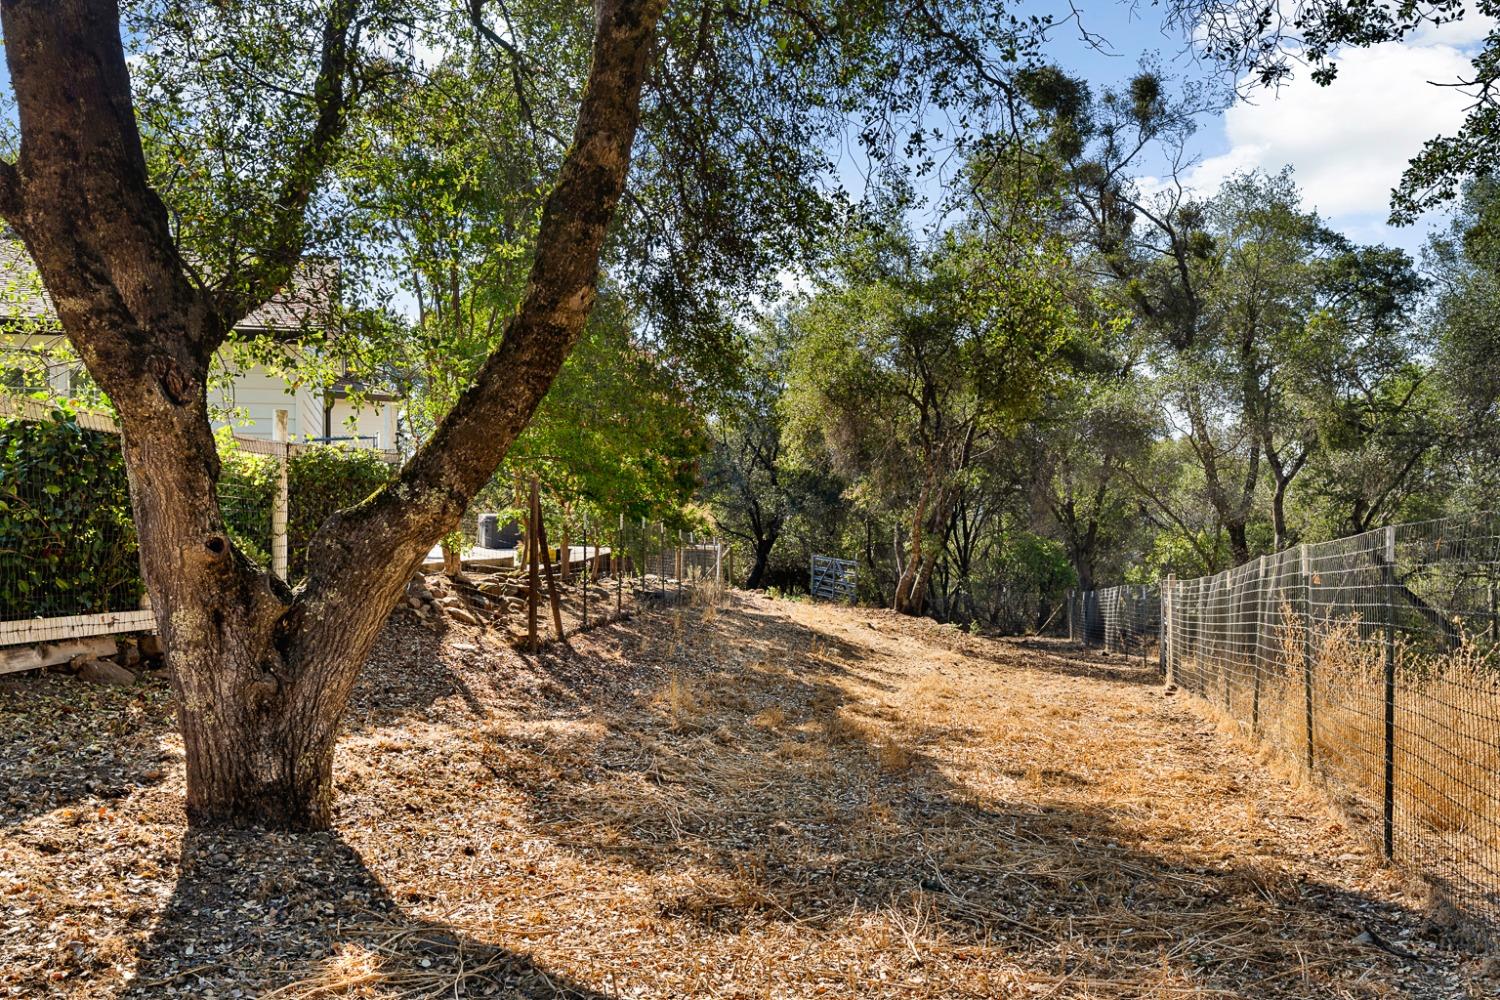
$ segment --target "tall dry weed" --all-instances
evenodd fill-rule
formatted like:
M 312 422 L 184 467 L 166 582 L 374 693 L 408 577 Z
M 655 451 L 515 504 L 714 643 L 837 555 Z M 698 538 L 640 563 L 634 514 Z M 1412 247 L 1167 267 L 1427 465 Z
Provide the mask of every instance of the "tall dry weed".
M 1411 837 L 1414 851 L 1435 838 L 1451 845 L 1450 855 L 1461 860 L 1475 851 L 1500 851 L 1500 646 L 1464 634 L 1451 651 L 1435 653 L 1393 636 L 1389 648 L 1394 676 L 1392 765 L 1397 837 Z M 1387 639 L 1384 630 L 1354 615 L 1316 629 L 1311 641 L 1312 758 L 1316 772 L 1359 800 L 1371 816 L 1380 816 L 1385 792 Z M 1286 603 L 1259 659 L 1249 666 L 1219 655 L 1184 657 L 1177 672 L 1181 682 L 1229 714 L 1246 729 L 1256 719 L 1254 736 L 1273 746 L 1290 764 L 1305 770 L 1308 742 L 1305 660 L 1309 647 L 1306 621 Z

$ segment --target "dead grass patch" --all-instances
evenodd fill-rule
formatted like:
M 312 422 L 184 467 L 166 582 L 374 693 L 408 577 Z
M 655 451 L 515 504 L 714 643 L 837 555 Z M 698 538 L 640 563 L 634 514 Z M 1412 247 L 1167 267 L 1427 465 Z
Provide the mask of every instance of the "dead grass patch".
M 336 768 L 346 782 L 336 836 L 181 837 L 181 754 L 162 757 L 162 730 L 145 731 L 119 773 L 68 772 L 113 753 L 119 737 L 40 697 L 21 714 L 0 696 L 0 745 L 35 805 L 0 799 L 0 994 L 105 1000 L 244 995 L 290 1000 L 335 997 L 827 997 L 917 1000 L 956 997 L 1234 997 L 1250 1000 L 1487 995 L 1487 985 L 1423 930 L 1420 916 L 1317 800 L 1292 793 L 1191 712 L 1078 657 L 1059 658 L 889 614 L 733 594 L 708 615 L 699 607 L 649 614 L 593 630 L 547 657 L 406 654 L 366 672 Z M 1422 957 L 1410 963 L 1356 941 L 1366 927 Z M 86 938 L 123 940 L 93 957 L 70 946 Z M 167 777 L 145 783 L 146 755 Z M 78 745 L 77 756 L 49 756 L 58 745 Z

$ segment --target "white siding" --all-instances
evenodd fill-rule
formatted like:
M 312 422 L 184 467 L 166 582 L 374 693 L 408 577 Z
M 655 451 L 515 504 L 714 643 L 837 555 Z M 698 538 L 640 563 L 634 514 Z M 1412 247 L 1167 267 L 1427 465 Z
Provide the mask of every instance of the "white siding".
M 370 438 L 374 438 L 373 446 L 381 449 L 394 449 L 396 404 L 366 401 L 357 410 L 349 399 L 340 398 L 334 400 L 331 415 L 331 434 L 336 437 L 356 435 L 360 438 L 359 445 L 365 447 L 372 446 Z
M 210 408 L 237 411 L 227 419 L 216 420 L 215 426 L 232 425 L 236 433 L 269 440 L 273 434 L 275 410 L 282 409 L 288 410 L 288 433 L 293 440 L 322 436 L 322 407 L 316 392 L 310 389 L 293 389 L 280 378 L 269 373 L 261 366 L 255 364 L 237 375 L 228 388 L 210 390 Z
M 232 426 L 237 434 L 269 440 L 273 435 L 275 410 L 288 410 L 288 430 L 291 440 L 319 439 L 325 436 L 324 395 L 322 389 L 290 387 L 281 377 L 271 374 L 262 365 L 252 365 L 236 374 L 229 386 L 210 388 L 209 408 L 217 412 L 237 411 L 214 421 L 214 427 Z M 357 411 L 349 399 L 335 399 L 328 433 L 336 437 L 354 434 L 361 436 L 360 446 L 395 449 L 397 404 L 367 401 Z M 0 353 L 21 348 L 46 353 L 51 344 L 62 343 L 59 335 L 0 333 Z M 70 389 L 70 370 L 77 362 L 57 363 L 48 375 L 55 392 L 65 397 Z

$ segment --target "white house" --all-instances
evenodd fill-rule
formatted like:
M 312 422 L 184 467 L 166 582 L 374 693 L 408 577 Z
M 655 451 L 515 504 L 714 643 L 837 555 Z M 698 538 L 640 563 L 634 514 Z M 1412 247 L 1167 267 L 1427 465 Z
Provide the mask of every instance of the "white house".
M 217 426 L 232 426 L 239 435 L 271 439 L 277 410 L 288 411 L 288 433 L 294 441 L 339 442 L 366 448 L 397 449 L 399 398 L 346 375 L 329 385 L 283 375 L 262 364 L 242 362 L 226 347 L 218 357 L 217 374 L 209 388 L 209 404 Z M 52 304 L 27 253 L 17 241 L 0 240 L 0 387 L 32 391 L 48 387 L 59 396 L 72 396 L 87 376 L 80 361 L 58 329 Z M 334 281 L 305 278 L 255 310 L 238 326 L 241 331 L 287 332 L 317 328 L 327 322 Z

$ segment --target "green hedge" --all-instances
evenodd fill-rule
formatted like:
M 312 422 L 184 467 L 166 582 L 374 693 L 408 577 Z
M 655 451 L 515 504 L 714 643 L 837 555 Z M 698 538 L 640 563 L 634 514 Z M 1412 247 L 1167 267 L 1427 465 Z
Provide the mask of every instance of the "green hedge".
M 116 435 L 81 428 L 69 413 L 58 409 L 47 422 L 0 418 L 0 620 L 91 613 L 138 608 L 143 594 L 123 460 Z M 361 501 L 389 479 L 393 469 L 371 451 L 330 446 L 302 449 L 289 462 L 288 573 L 294 581 L 305 574 L 307 542 L 329 512 Z M 275 462 L 231 448 L 224 449 L 220 496 L 227 527 L 241 549 L 265 566 L 269 561 L 271 510 L 276 482 Z
M 0 619 L 59 616 L 138 608 L 143 594 L 123 460 L 116 435 L 81 428 L 70 414 L 58 409 L 47 422 L 0 418 Z
M 331 512 L 363 501 L 390 478 L 393 468 L 370 450 L 329 446 L 301 449 L 289 462 L 288 558 L 290 579 L 297 580 L 306 574 L 306 547 L 315 531 Z M 241 549 L 263 564 L 268 564 L 271 533 L 271 508 L 277 479 L 274 460 L 227 448 L 224 455 L 219 490 L 227 527 Z

